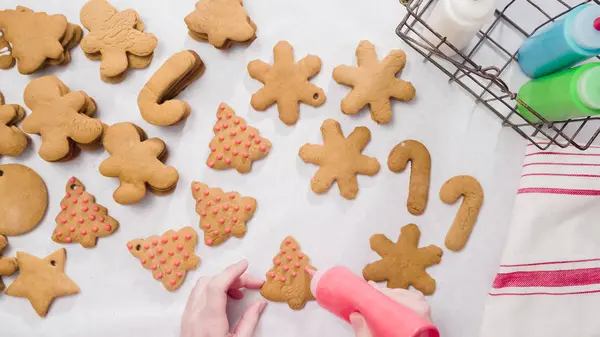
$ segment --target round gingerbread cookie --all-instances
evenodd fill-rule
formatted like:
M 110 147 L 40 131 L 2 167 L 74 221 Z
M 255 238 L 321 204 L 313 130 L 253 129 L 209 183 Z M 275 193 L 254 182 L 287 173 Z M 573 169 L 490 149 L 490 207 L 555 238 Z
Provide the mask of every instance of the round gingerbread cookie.
M 35 228 L 40 222 L 46 211 L 48 203 L 48 195 L 46 185 L 40 176 L 33 170 L 28 167 L 18 164 L 2 164 L 0 167 L 0 235 L 4 235 L 11 236 L 23 234 Z

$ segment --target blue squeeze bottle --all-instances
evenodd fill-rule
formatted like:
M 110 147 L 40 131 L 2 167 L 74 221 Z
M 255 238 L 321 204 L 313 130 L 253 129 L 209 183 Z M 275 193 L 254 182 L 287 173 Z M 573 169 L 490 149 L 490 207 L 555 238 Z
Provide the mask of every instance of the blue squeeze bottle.
M 593 3 L 577 7 L 556 22 L 542 29 L 526 39 L 518 50 L 518 62 L 523 72 L 530 77 L 535 78 L 550 74 L 560 70 L 568 68 L 580 62 L 600 54 L 600 6 Z

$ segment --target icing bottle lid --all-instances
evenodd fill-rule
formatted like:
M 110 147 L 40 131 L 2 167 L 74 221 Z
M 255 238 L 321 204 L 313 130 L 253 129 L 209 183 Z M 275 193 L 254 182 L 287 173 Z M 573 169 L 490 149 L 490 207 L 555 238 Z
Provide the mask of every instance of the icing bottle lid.
M 585 49 L 591 50 L 600 49 L 600 6 L 595 4 L 589 4 L 584 7 L 574 18 L 572 34 L 573 38 L 578 45 Z
M 600 66 L 598 66 L 585 71 L 581 76 L 578 82 L 577 89 L 580 98 L 584 105 L 591 109 L 600 110 Z

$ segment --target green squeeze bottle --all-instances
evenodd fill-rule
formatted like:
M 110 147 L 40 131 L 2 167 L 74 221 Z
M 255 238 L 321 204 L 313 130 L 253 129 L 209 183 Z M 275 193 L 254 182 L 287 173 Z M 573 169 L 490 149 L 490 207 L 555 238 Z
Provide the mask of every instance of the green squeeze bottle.
M 520 88 L 517 97 L 549 122 L 566 120 L 571 118 L 592 116 L 600 114 L 600 62 L 586 64 L 529 81 Z M 539 118 L 522 105 L 518 104 L 518 111 L 524 118 L 533 123 L 541 122 Z

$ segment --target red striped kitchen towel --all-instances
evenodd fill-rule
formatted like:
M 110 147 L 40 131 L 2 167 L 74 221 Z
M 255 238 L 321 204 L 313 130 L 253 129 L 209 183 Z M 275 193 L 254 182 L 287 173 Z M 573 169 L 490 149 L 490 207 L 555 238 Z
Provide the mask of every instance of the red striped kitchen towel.
M 571 147 L 563 149 L 553 146 L 542 152 L 534 146 L 528 146 L 523 166 L 522 175 L 508 236 L 499 271 L 493 283 L 483 316 L 481 337 L 568 337 L 572 336 L 585 337 L 600 336 L 600 215 L 600 146 L 594 146 L 583 152 Z

